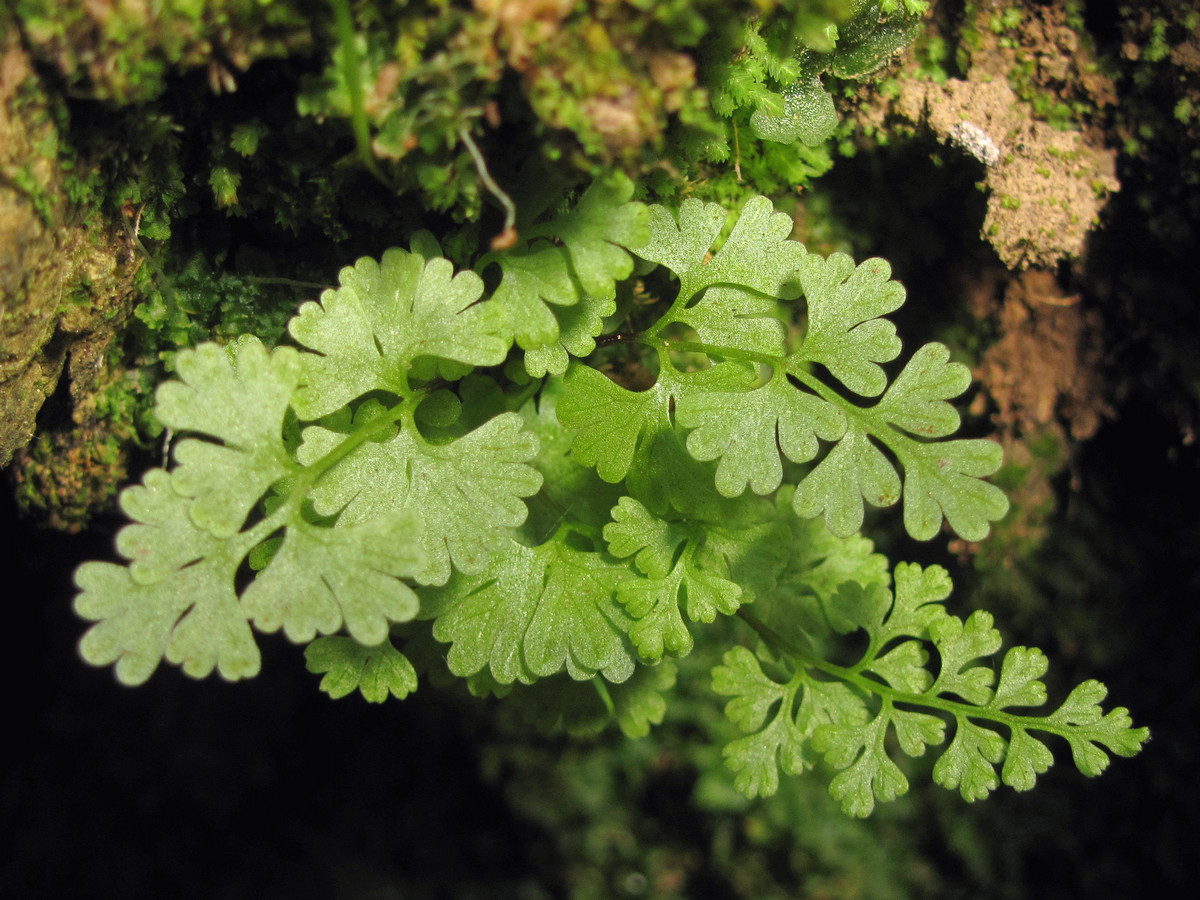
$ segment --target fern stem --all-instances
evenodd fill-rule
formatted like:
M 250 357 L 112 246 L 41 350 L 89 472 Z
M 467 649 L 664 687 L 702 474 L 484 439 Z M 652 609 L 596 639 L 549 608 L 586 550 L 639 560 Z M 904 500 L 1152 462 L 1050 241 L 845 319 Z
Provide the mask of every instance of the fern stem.
M 356 45 L 353 18 L 348 0 L 328 0 L 334 15 L 335 32 L 342 52 L 342 75 L 347 87 L 350 104 L 350 119 L 359 157 L 367 171 L 385 186 L 391 189 L 391 184 L 379 169 L 371 148 L 369 124 L 367 120 L 361 79 L 362 75 L 361 59 Z
M 264 284 L 288 286 L 306 289 L 324 290 L 331 289 L 336 289 L 336 285 L 324 284 L 297 280 L 284 277 L 258 276 L 251 275 L 246 277 L 246 281 L 253 284 Z
M 861 673 L 858 669 L 863 663 L 851 668 L 842 667 L 822 659 L 809 659 L 808 664 L 824 673 L 895 704 L 900 703 L 937 710 L 952 715 L 956 718 L 988 719 L 1003 725 L 1014 731 L 1025 729 L 1034 729 L 1066 737 L 1066 729 L 1057 729 L 1049 725 L 1044 717 L 1021 716 L 983 706 L 978 706 L 937 696 L 910 693 L 899 691 L 884 683 Z
M 783 367 L 786 360 L 780 357 L 737 348 L 726 347 L 693 341 L 664 339 L 655 337 L 650 331 L 631 337 L 658 349 L 671 351 L 701 353 L 711 357 L 716 356 L 748 362 L 762 363 L 774 367 Z
M 779 655 L 791 657 L 805 665 L 814 664 L 816 660 L 772 629 L 767 625 L 745 606 L 740 606 L 735 614 L 756 632 L 759 636 L 773 651 Z
M 609 716 L 615 716 L 616 712 L 615 705 L 611 693 L 602 678 L 595 677 L 590 680 L 595 689 Z
M 621 343 L 642 343 L 655 347 L 655 343 L 644 338 L 644 334 L 639 332 L 628 332 L 622 333 L 618 332 L 613 334 L 601 335 L 595 338 L 595 345 L 597 349 Z
M 811 668 L 880 698 L 881 702 L 897 703 L 937 710 L 953 716 L 957 719 L 986 719 L 999 723 L 1014 732 L 1021 730 L 1035 730 L 1067 738 L 1069 729 L 1065 727 L 1059 728 L 1049 723 L 1045 717 L 1018 715 L 1004 711 L 939 697 L 898 691 L 887 684 L 862 674 L 861 668 L 874 660 L 875 656 L 869 648 L 860 663 L 850 668 L 843 667 L 806 652 L 784 638 L 759 619 L 753 612 L 743 606 L 736 613 L 776 654 L 790 658 L 797 668 Z
M 840 410 L 864 432 L 880 440 L 895 453 L 906 470 L 910 467 L 911 453 L 905 451 L 912 439 L 890 427 L 882 428 L 866 414 L 864 409 L 847 399 L 802 367 L 795 356 L 782 357 L 743 349 L 720 346 L 703 342 L 656 338 L 653 328 L 645 332 L 628 336 L 625 340 L 637 340 L 661 350 L 700 353 L 705 355 L 768 365 L 793 377 L 824 400 Z
M 305 467 L 302 474 L 305 490 L 313 485 L 327 472 L 366 441 L 378 436 L 398 421 L 409 415 L 415 404 L 402 401 L 382 415 L 352 432 L 324 456 L 310 465 Z
M 515 205 L 511 198 L 492 177 L 482 154 L 466 127 L 462 125 L 457 133 L 467 148 L 474 162 L 481 181 L 491 194 L 499 201 L 505 212 L 504 226 L 501 232 L 491 240 L 491 249 L 496 250 L 508 249 L 514 245 L 518 238 L 515 226 L 516 214 Z

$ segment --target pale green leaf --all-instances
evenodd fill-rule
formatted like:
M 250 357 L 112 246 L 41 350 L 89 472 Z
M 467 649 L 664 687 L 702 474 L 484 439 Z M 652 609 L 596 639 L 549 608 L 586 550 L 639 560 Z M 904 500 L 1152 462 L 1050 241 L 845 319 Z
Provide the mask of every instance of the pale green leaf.
M 865 721 L 866 713 L 861 701 L 843 683 L 815 681 L 801 670 L 784 685 L 767 677 L 753 654 L 747 648 L 735 647 L 725 653 L 721 664 L 712 670 L 713 691 L 730 698 L 725 707 L 726 714 L 746 735 L 730 742 L 723 751 L 727 766 L 737 773 L 734 786 L 748 797 L 773 795 L 778 789 L 780 770 L 795 776 L 814 765 L 817 759 L 810 747 L 813 732 L 839 722 L 859 724 Z
M 626 495 L 611 512 L 613 521 L 603 527 L 603 536 L 612 555 L 618 558 L 634 557 L 635 564 L 643 574 L 651 578 L 663 578 L 670 572 L 678 555 L 679 545 L 689 539 L 689 531 L 673 527 L 670 523 L 653 515 L 640 502 Z
M 435 617 L 434 637 L 452 644 L 447 659 L 454 674 L 467 677 L 487 668 L 498 683 L 528 682 L 565 670 L 575 680 L 585 680 L 599 673 L 612 682 L 622 682 L 633 673 L 634 660 L 624 634 L 630 623 L 614 597 L 619 584 L 631 575 L 626 567 L 605 561 L 599 554 L 575 550 L 556 538 L 534 549 L 510 541 L 503 553 L 496 554 L 483 574 L 472 576 L 457 575 L 445 586 L 424 594 L 425 614 Z
M 287 346 L 269 352 L 256 338 L 244 337 L 226 349 L 210 342 L 179 353 L 176 359 L 177 378 L 165 383 L 156 391 L 155 415 L 169 428 L 210 439 L 187 438 L 176 445 L 172 485 L 182 494 L 196 499 L 188 510 L 198 526 L 225 538 L 240 530 L 250 510 L 271 484 L 296 468 L 283 445 L 283 419 L 301 374 L 301 355 Z
M 800 482 L 794 494 L 793 507 L 797 515 L 808 519 L 823 514 L 826 526 L 835 536 L 846 537 L 861 529 L 864 516 L 864 501 L 879 508 L 893 505 L 901 496 L 901 482 L 895 468 L 864 432 L 852 428 L 819 464 Z
M 386 638 L 391 623 L 408 621 L 416 615 L 419 603 L 415 593 L 399 578 L 420 573 L 426 565 L 419 514 L 410 509 L 396 509 L 360 524 L 321 528 L 300 522 L 287 529 L 283 542 L 268 565 L 244 591 L 242 599 L 243 612 L 261 630 L 269 633 L 281 629 L 294 642 L 310 642 L 317 632 L 328 635 L 344 626 L 352 638 L 364 645 L 377 645 Z
M 680 292 L 676 310 L 702 290 L 713 285 L 725 285 L 748 289 L 763 298 L 791 299 L 798 295 L 799 289 L 796 271 L 806 256 L 804 245 L 789 239 L 795 225 L 788 215 L 776 211 L 766 197 L 753 197 L 745 203 L 729 235 L 719 250 L 710 256 L 710 251 L 720 234 L 726 217 L 725 209 L 716 204 L 709 204 L 693 198 L 682 203 L 677 218 L 662 206 L 650 207 L 651 239 L 636 252 L 644 258 L 665 265 L 680 279 Z M 722 312 L 692 313 L 675 321 L 697 320 L 699 330 L 709 318 L 739 315 L 760 317 L 769 313 L 771 307 L 742 291 L 725 295 L 730 298 L 712 305 L 722 307 Z M 753 304 L 739 313 L 728 306 L 739 302 Z
M 846 625 L 843 632 L 862 627 L 870 634 L 872 648 L 879 650 L 898 637 L 928 638 L 927 631 L 935 623 L 948 617 L 940 603 L 949 595 L 951 586 L 946 570 L 938 566 L 923 568 L 915 564 L 901 563 L 895 569 L 895 600 L 884 584 L 876 581 L 864 585 L 853 581 L 843 583 L 830 603 L 831 609 Z
M 570 356 L 585 357 L 592 353 L 596 346 L 595 338 L 602 333 L 605 319 L 616 311 L 616 304 L 614 300 L 583 297 L 573 306 L 556 308 L 551 313 L 556 320 L 557 336 L 547 342 L 532 346 L 525 352 L 524 363 L 528 374 L 535 379 L 549 374 L 560 378 L 567 370 Z
M 132 521 L 118 532 L 115 543 L 118 552 L 129 561 L 132 580 L 142 584 L 153 584 L 197 561 L 218 552 L 225 544 L 223 539 L 197 525 L 190 513 L 193 504 L 172 488 L 172 475 L 163 469 L 151 469 L 144 474 L 142 485 L 133 485 L 123 490 L 119 498 L 119 506 Z
M 880 584 L 844 583 L 829 603 L 849 628 L 862 627 L 870 638 L 861 660 L 844 673 L 858 689 L 880 697 L 880 711 L 868 726 L 835 719 L 814 733 L 813 745 L 839 773 L 830 789 L 851 814 L 864 815 L 901 785 L 886 759 L 883 741 L 888 723 L 894 727 L 900 748 L 909 756 L 922 756 L 927 746 L 943 743 L 946 715 L 955 717 L 955 737 L 934 766 L 934 781 L 957 791 L 968 801 L 985 797 L 1003 781 L 1018 790 L 1029 790 L 1054 761 L 1047 747 L 1027 732 L 1037 730 L 1060 735 L 1070 744 L 1076 764 L 1084 774 L 1097 775 L 1108 763 L 1107 751 L 1125 756 L 1135 755 L 1149 735 L 1145 728 L 1134 729 L 1126 710 L 1119 707 L 1105 714 L 1099 705 L 1106 695 L 1103 685 L 1089 680 L 1078 687 L 1058 710 L 1049 716 L 1016 715 L 1003 711 L 1009 707 L 1039 706 L 1044 702 L 1046 659 L 1039 651 L 1017 646 L 1004 657 L 998 687 L 993 691 L 994 672 L 988 658 L 999 652 L 1001 641 L 988 612 L 976 611 L 965 622 L 946 613 L 942 605 L 951 587 L 944 569 L 903 564 L 896 568 L 894 602 Z M 925 641 L 936 647 L 941 663 L 936 681 L 927 670 L 928 655 L 919 642 Z M 856 675 L 864 672 L 879 677 L 877 684 Z M 910 709 L 924 704 L 934 715 Z M 894 645 L 896 637 L 914 638 Z
M 184 569 L 172 578 L 150 584 L 134 583 L 126 567 L 100 562 L 87 562 L 77 570 L 75 580 L 82 592 L 77 596 L 74 609 L 82 618 L 97 621 L 82 638 L 79 652 L 88 663 L 100 666 L 116 663 L 116 677 L 123 683 L 134 686 L 147 680 L 162 659 L 182 666 L 187 675 L 204 678 L 215 669 L 228 681 L 257 676 L 261 659 L 233 590 L 232 575 L 220 562 L 204 561 Z
M 406 394 L 408 374 L 417 358 L 428 357 L 465 365 L 495 365 L 503 362 L 510 345 L 500 321 L 479 301 L 484 287 L 481 278 L 470 270 L 456 273 L 448 260 L 393 248 L 386 251 L 379 262 L 367 257 L 340 271 L 340 287 L 323 292 L 320 303 L 306 302 L 289 324 L 289 332 L 301 344 L 317 353 L 305 355 L 302 382 L 292 403 L 301 419 L 313 420 L 370 391 L 379 389 Z
M 762 730 L 733 740 L 724 747 L 723 754 L 727 766 L 736 773 L 735 788 L 749 798 L 773 796 L 777 791 L 779 784 L 780 753 L 797 740 L 795 725 L 789 715 L 778 715 Z
M 561 376 L 567 367 L 568 355 L 585 356 L 593 350 L 604 319 L 615 311 L 616 282 L 630 277 L 635 263 L 628 249 L 636 249 L 649 237 L 646 206 L 630 200 L 634 187 L 625 175 L 617 173 L 595 180 L 574 208 L 543 224 L 521 228 L 528 245 L 487 254 L 479 263 L 480 272 L 494 262 L 501 268 L 501 283 L 485 307 L 488 319 L 526 351 L 525 364 L 529 375 L 537 379 L 548 373 Z
M 808 308 L 807 330 L 796 358 L 821 364 L 850 390 L 864 397 L 879 396 L 887 385 L 887 378 L 879 363 L 889 362 L 899 356 L 901 345 L 892 323 L 880 317 L 896 310 L 905 302 L 905 290 L 899 283 L 890 280 L 891 269 L 886 261 L 876 258 L 867 260 L 856 267 L 852 259 L 843 253 L 834 253 L 826 259 L 814 254 L 807 255 L 800 266 L 799 274 Z
M 929 444 L 910 442 L 896 449 L 905 470 L 904 499 L 904 521 L 908 533 L 919 540 L 929 539 L 937 533 L 944 515 L 951 528 L 964 540 L 977 541 L 984 539 L 990 531 L 990 523 L 1002 519 L 1009 509 L 1008 499 L 999 487 L 979 479 L 997 471 L 1002 463 L 1002 448 L 992 440 L 964 439 Z
M 883 743 L 890 717 L 887 710 L 882 712 L 866 725 L 837 723 L 819 728 L 814 737 L 814 746 L 834 768 L 841 770 L 831 781 L 830 794 L 841 802 L 844 813 L 861 818 L 870 815 L 877 801 L 888 802 L 907 792 L 909 783 L 903 773 L 887 754 Z
M 582 464 L 595 467 L 601 478 L 611 483 L 622 480 L 629 471 L 639 444 L 654 433 L 671 427 L 668 412 L 670 394 L 661 382 L 647 391 L 635 392 L 622 388 L 597 370 L 576 364 L 567 373 L 564 393 L 557 403 L 558 420 L 576 432 L 572 445 L 573 457 Z
M 621 585 L 617 596 L 635 622 L 629 633 L 643 659 L 658 659 L 665 651 L 679 656 L 691 650 L 691 637 L 679 613 L 682 609 L 693 622 L 708 623 L 719 613 L 729 615 L 754 597 L 746 593 L 749 586 L 764 592 L 774 587 L 775 577 L 785 564 L 779 546 L 786 532 L 769 523 L 746 528 L 713 526 L 710 530 L 689 522 L 675 523 L 657 518 L 636 500 L 626 497 L 612 510 L 614 521 L 602 531 L 610 553 L 619 558 L 633 556 L 644 577 Z
M 1123 707 L 1116 707 L 1105 714 L 1099 704 L 1107 695 L 1107 687 L 1094 680 L 1088 680 L 1077 686 L 1059 708 L 1045 720 L 1047 725 L 1051 725 L 1069 741 L 1075 764 L 1084 775 L 1093 776 L 1100 774 L 1110 761 L 1102 746 L 1110 752 L 1126 757 L 1135 755 L 1150 735 L 1147 728 L 1134 729 L 1127 710 Z
M 921 646 L 919 642 L 910 640 L 900 644 L 884 655 L 874 660 L 869 667 L 870 671 L 880 676 L 892 687 L 898 691 L 915 694 L 921 694 L 930 687 L 933 679 L 925 668 L 929 655 Z
M 423 544 L 428 566 L 414 577 L 423 584 L 443 584 L 450 575 L 451 565 L 466 573 L 482 572 L 495 548 L 506 543 L 509 529 L 523 524 L 528 512 L 522 498 L 535 494 L 543 482 L 541 474 L 528 463 L 538 452 L 537 436 L 524 429 L 521 415 L 505 412 L 451 443 L 434 446 L 407 428 L 383 443 L 367 441 L 328 472 L 311 492 L 314 506 L 321 515 L 340 514 L 339 525 L 363 523 L 402 507 L 419 512 L 424 523 Z M 348 438 L 342 434 L 315 425 L 306 429 L 297 455 L 305 463 L 320 459 Z
M 957 720 L 956 732 L 953 741 L 934 766 L 933 775 L 934 782 L 948 789 L 958 789 L 962 797 L 969 802 L 984 798 L 999 786 L 999 780 L 994 766 L 1004 758 L 1006 744 L 1003 738 L 994 731 L 977 725 L 961 715 Z
M 567 251 L 560 246 L 544 244 L 533 250 L 511 251 L 498 257 L 502 272 L 501 283 L 486 305 L 490 314 L 498 316 L 520 347 L 528 350 L 557 341 L 559 336 L 559 325 L 554 313 L 546 304 L 569 306 L 580 300 L 581 292 L 571 273 Z
M 352 638 L 341 636 L 329 636 L 316 639 L 305 650 L 306 668 L 314 674 L 323 674 L 319 688 L 336 700 L 356 690 L 370 703 L 381 703 L 390 696 L 403 699 L 417 689 L 417 673 L 411 662 L 388 641 L 372 646 L 365 646 Z
M 236 599 L 234 576 L 246 550 L 216 539 L 211 533 L 197 526 L 188 512 L 190 502 L 173 490 L 168 473 L 158 469 L 148 472 L 141 487 L 130 488 L 129 511 L 141 517 L 134 540 L 117 543 L 125 548 L 169 547 L 169 552 L 148 552 L 140 556 L 137 580 L 131 568 L 102 562 L 87 562 L 76 571 L 75 581 L 81 592 L 75 599 L 75 611 L 83 618 L 96 622 L 83 637 L 79 646 L 84 659 L 95 665 L 115 664 L 118 679 L 127 684 L 141 684 L 153 673 L 162 659 L 181 665 L 186 673 L 200 679 L 216 669 L 227 681 L 257 675 L 261 661 L 245 616 Z
M 757 731 L 762 728 L 773 705 L 778 703 L 787 696 L 787 687 L 767 678 L 754 654 L 746 647 L 736 646 L 725 652 L 721 665 L 712 669 L 712 689 L 718 694 L 731 697 L 725 707 L 725 715 L 745 732 Z
M 672 320 L 691 327 L 695 332 L 696 339 L 714 348 L 713 353 L 720 355 L 721 347 L 773 356 L 783 356 L 786 328 L 776 315 L 777 305 L 774 299 L 761 296 L 736 286 L 717 285 L 706 288 L 694 304 L 675 313 Z
M 923 637 L 932 624 L 948 616 L 942 604 L 951 594 L 952 585 L 948 572 L 943 567 L 935 565 L 925 567 L 912 563 L 900 563 L 895 568 L 894 574 L 895 588 L 895 601 L 886 622 L 886 627 L 879 630 L 878 635 L 883 641 L 898 636 Z
M 990 614 L 978 609 L 965 622 L 954 616 L 942 617 L 930 625 L 929 632 L 941 659 L 939 674 L 931 690 L 937 693 L 956 694 L 971 704 L 979 706 L 987 705 L 993 696 L 994 673 L 989 666 L 966 666 L 970 661 L 995 654 L 1001 646 L 1001 635 L 992 626 L 993 620 Z
M 831 441 L 840 439 L 846 431 L 846 421 L 842 412 L 822 399 L 794 386 L 781 371 L 774 371 L 768 383 L 748 392 L 696 392 L 681 398 L 676 409 L 677 422 L 684 428 L 693 429 L 687 439 L 687 450 L 700 461 L 719 459 L 715 485 L 721 494 L 731 497 L 740 495 L 748 485 L 755 494 L 766 494 L 777 489 L 781 483 L 783 471 L 780 453 L 796 463 L 809 462 L 819 451 L 818 438 Z
M 1038 775 L 1045 773 L 1053 763 L 1054 759 L 1049 749 L 1039 740 L 1030 736 L 1024 728 L 1014 728 L 1006 754 L 1001 775 L 1003 782 L 1019 792 L 1033 789 Z
M 602 481 L 593 468 L 580 464 L 570 453 L 573 431 L 558 421 L 557 404 L 563 390 L 562 379 L 554 379 L 547 382 L 535 399 L 524 405 L 521 410 L 526 422 L 526 427 L 538 437 L 540 452 L 531 462 L 543 476 L 543 484 L 538 494 L 527 501 L 530 508 L 530 520 L 526 525 L 537 542 L 545 540 L 569 515 L 583 521 L 601 523 L 606 521 L 612 508 L 624 493 L 622 487 Z
M 586 356 L 593 350 L 605 318 L 615 311 L 616 282 L 630 277 L 635 264 L 629 250 L 638 248 L 649 238 L 647 209 L 643 204 L 630 201 L 634 187 L 625 175 L 617 173 L 597 179 L 584 193 L 575 208 L 541 224 L 521 230 L 531 245 L 488 254 L 480 262 L 481 269 L 494 262 L 501 268 L 501 283 L 486 306 L 488 315 L 526 351 L 525 366 L 531 377 L 561 376 L 567 369 L 569 355 Z
M 911 358 L 872 411 L 886 421 L 922 438 L 946 437 L 957 431 L 961 422 L 960 414 L 947 400 L 960 396 L 969 386 L 971 379 L 970 370 L 963 364 L 949 362 L 949 348 L 939 343 L 929 343 L 920 348 Z
M 989 706 L 996 709 L 1011 707 L 1031 707 L 1044 705 L 1047 698 L 1045 685 L 1039 680 L 1047 671 L 1049 662 L 1040 649 L 1017 646 L 1009 649 L 1004 658 L 998 684 Z
M 634 190 L 632 182 L 621 173 L 613 173 L 595 180 L 584 193 L 575 208 L 546 225 L 533 229 L 535 235 L 549 234 L 561 241 L 568 252 L 573 273 L 588 296 L 608 300 L 615 298 L 615 281 L 626 278 L 633 272 L 633 260 L 628 250 L 638 250 L 649 239 L 648 210 L 642 203 L 630 201 Z
M 690 631 L 683 619 L 679 593 L 685 574 L 680 569 L 662 578 L 640 578 L 627 581 L 621 587 L 617 597 L 633 621 L 628 633 L 640 657 L 645 660 L 658 660 L 665 654 L 680 657 L 687 655 L 692 649 L 693 641 Z
M 675 685 L 677 671 L 675 666 L 667 660 L 655 666 L 639 666 L 627 681 L 607 687 L 613 699 L 615 717 L 623 734 L 630 738 L 641 738 L 648 734 L 652 725 L 662 724 L 667 708 L 667 695 Z
M 898 743 L 902 751 L 911 757 L 918 757 L 923 755 L 927 746 L 940 745 L 945 739 L 945 722 L 937 716 L 893 708 L 891 712 L 891 723 L 897 736 Z
M 718 204 L 690 198 L 681 203 L 677 215 L 662 205 L 650 206 L 647 213 L 650 230 L 649 241 L 637 251 L 641 257 L 664 266 L 681 279 L 681 295 L 688 298 L 710 282 L 704 278 L 703 270 L 711 249 L 721 232 L 728 212 Z

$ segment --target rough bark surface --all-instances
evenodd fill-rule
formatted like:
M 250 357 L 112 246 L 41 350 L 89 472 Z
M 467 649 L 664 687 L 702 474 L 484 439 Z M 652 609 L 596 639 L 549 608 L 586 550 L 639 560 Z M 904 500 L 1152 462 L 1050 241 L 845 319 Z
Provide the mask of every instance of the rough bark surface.
M 64 193 L 65 174 L 57 155 L 59 142 L 49 103 L 29 58 L 11 30 L 0 41 L 0 466 L 6 465 L 34 436 L 39 410 L 56 389 L 65 369 L 70 374 L 75 424 L 85 426 L 95 405 L 93 394 L 107 376 L 105 353 L 128 313 L 129 286 L 135 266 L 123 235 L 96 223 L 82 223 Z

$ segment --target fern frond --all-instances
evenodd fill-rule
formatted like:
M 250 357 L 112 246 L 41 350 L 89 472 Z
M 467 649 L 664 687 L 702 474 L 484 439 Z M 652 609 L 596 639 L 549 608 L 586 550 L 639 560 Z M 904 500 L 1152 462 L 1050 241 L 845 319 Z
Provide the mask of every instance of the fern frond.
M 846 536 L 861 528 L 866 504 L 885 508 L 905 499 L 905 525 L 914 538 L 934 537 L 944 518 L 963 539 L 980 540 L 1009 507 L 1001 490 L 979 479 L 995 472 L 1001 463 L 1000 445 L 984 440 L 941 440 L 956 432 L 960 417 L 947 401 L 965 392 L 970 380 L 966 366 L 949 362 L 946 347 L 932 343 L 918 350 L 890 387 L 882 365 L 896 358 L 902 348 L 892 323 L 883 317 L 903 304 L 906 294 L 882 259 L 856 265 L 842 253 L 823 259 L 788 238 L 792 223 L 763 197 L 747 202 L 725 241 L 713 252 L 726 218 L 721 206 L 685 200 L 677 219 L 662 206 L 649 209 L 654 237 L 637 253 L 668 268 L 679 280 L 679 291 L 666 313 L 640 337 L 659 351 L 659 383 L 643 394 L 625 390 L 591 370 L 577 367 L 568 377 L 559 416 L 578 432 L 574 449 L 581 462 L 595 465 L 607 480 L 621 479 L 655 434 L 677 428 L 688 430 L 687 449 L 699 461 L 717 460 L 716 485 L 722 496 L 735 497 L 748 486 L 759 495 L 774 492 L 782 482 L 785 460 L 803 465 L 817 457 L 821 442 L 834 443 L 825 456 L 798 483 L 793 508 L 802 517 L 822 516 L 835 535 Z M 700 380 L 675 370 L 670 351 L 685 350 L 728 362 L 714 371 L 737 371 L 732 362 L 769 367 L 769 375 L 757 381 Z M 788 348 L 779 301 L 805 299 L 805 332 L 797 347 Z M 681 325 L 695 338 L 672 341 L 660 336 Z M 882 396 L 868 407 L 856 399 Z
M 895 593 L 878 583 L 845 582 L 828 604 L 839 618 L 841 630 L 865 630 L 869 643 L 858 662 L 839 667 L 780 637 L 765 620 L 752 619 L 765 641 L 763 651 L 786 680 L 767 676 L 754 653 L 742 646 L 729 650 L 713 673 L 713 690 L 730 698 L 725 712 L 747 735 L 726 746 L 726 761 L 738 774 L 738 787 L 751 796 L 772 793 L 778 786 L 778 770 L 797 775 L 820 755 L 836 772 L 829 789 L 849 816 L 869 816 L 877 802 L 891 801 L 908 790 L 908 780 L 887 751 L 890 735 L 904 754 L 914 758 L 945 743 L 948 722 L 954 736 L 932 769 L 934 781 L 972 801 L 985 797 L 1003 783 L 1017 790 L 1029 790 L 1054 759 L 1038 734 L 1058 736 L 1067 742 L 1082 774 L 1098 775 L 1109 763 L 1109 754 L 1132 757 L 1149 737 L 1148 728 L 1134 728 L 1126 709 L 1101 710 L 1106 688 L 1094 680 L 1081 683 L 1058 709 L 1048 714 L 1035 711 L 1045 703 L 1046 658 L 1036 649 L 1014 646 L 1003 656 L 998 684 L 988 658 L 1000 651 L 1001 639 L 988 614 L 979 610 L 964 621 L 944 611 L 951 584 L 945 570 L 903 563 L 895 569 Z

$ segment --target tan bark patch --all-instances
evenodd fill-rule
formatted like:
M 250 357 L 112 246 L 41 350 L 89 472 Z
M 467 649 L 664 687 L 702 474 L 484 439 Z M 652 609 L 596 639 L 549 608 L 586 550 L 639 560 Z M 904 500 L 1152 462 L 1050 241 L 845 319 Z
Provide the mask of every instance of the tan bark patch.
M 97 417 L 97 395 L 115 375 L 108 366 L 108 350 L 131 308 L 131 282 L 136 269 L 124 230 L 108 223 L 82 221 L 65 197 L 55 127 L 25 51 L 12 35 L 0 48 L 0 466 L 5 466 L 34 438 L 38 413 L 66 370 L 70 375 L 73 429 L 68 428 L 59 442 L 77 448 L 98 447 L 97 435 L 107 427 Z M 75 472 L 70 454 L 41 460 L 68 484 L 93 477 Z M 118 461 L 106 469 L 104 491 L 110 491 L 125 472 Z M 26 479 L 30 456 L 22 454 L 13 473 L 18 483 Z

